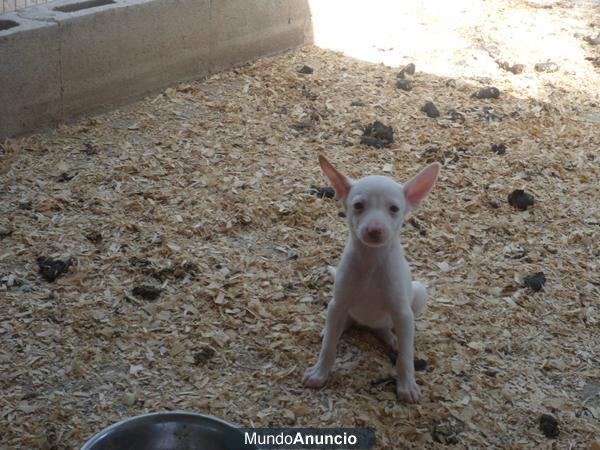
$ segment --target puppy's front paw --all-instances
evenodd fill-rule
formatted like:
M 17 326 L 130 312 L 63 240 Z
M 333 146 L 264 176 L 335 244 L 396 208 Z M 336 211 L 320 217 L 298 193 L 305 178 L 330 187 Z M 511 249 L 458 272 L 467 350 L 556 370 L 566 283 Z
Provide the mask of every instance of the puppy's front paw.
M 327 379 L 328 375 L 327 371 L 323 370 L 320 366 L 316 365 L 307 369 L 304 374 L 302 380 L 303 385 L 310 388 L 318 388 L 322 387 L 325 383 Z
M 398 400 L 402 402 L 409 403 L 419 403 L 421 395 L 419 387 L 416 382 L 415 377 L 404 380 L 397 379 L 396 384 L 396 389 Z

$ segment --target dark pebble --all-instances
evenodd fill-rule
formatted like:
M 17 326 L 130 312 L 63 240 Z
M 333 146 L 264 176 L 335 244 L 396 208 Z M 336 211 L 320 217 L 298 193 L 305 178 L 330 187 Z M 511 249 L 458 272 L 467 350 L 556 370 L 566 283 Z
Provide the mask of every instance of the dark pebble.
M 132 293 L 135 296 L 147 300 L 152 301 L 158 299 L 162 289 L 147 285 L 140 285 L 133 288 Z
M 314 71 L 314 69 L 309 66 L 305 65 L 298 70 L 299 73 L 304 74 L 312 74 Z
M 413 362 L 415 371 L 425 371 L 427 368 L 427 361 L 423 359 L 418 358 L 414 358 Z M 397 358 L 398 356 L 396 352 L 390 350 L 390 351 L 386 352 L 389 359 L 392 364 L 396 364 Z
M 431 432 L 432 437 L 435 442 L 446 445 L 456 445 L 460 442 L 459 440 L 459 436 L 462 431 L 464 431 L 464 424 L 460 423 L 456 424 L 448 423 L 442 423 L 435 421 L 433 425 Z
M 600 57 L 586 57 L 585 59 L 591 62 L 591 64 L 595 67 L 600 67 Z
M 23 201 L 18 203 L 18 208 L 22 210 L 31 210 L 33 206 L 31 201 Z
M 516 64 L 512 65 L 507 62 L 503 62 L 499 64 L 501 68 L 514 74 L 519 74 L 523 72 L 524 70 L 524 65 L 522 64 Z
M 493 121 L 500 122 L 504 119 L 503 118 L 495 113 L 493 108 L 491 107 L 484 107 L 483 110 L 482 114 L 480 116 L 487 121 Z
M 597 33 L 599 34 L 595 37 L 588 36 L 584 37 L 584 40 L 591 45 L 596 46 L 596 45 L 600 45 L 600 33 Z
M 502 144 L 492 144 L 491 148 L 492 152 L 497 153 L 495 154 L 503 155 L 506 153 L 507 147 L 505 144 L 501 143 Z
M 515 189 L 508 197 L 508 203 L 512 206 L 522 211 L 527 210 L 528 207 L 534 205 L 534 197 L 521 189 Z
M 396 87 L 405 91 L 410 91 L 414 88 L 413 87 L 411 80 L 401 78 L 397 80 L 395 85 Z
M 414 361 L 414 370 L 417 371 L 425 371 L 427 368 L 427 361 L 423 359 L 415 358 Z
M 490 87 L 482 89 L 481 89 L 473 94 L 473 97 L 475 97 L 479 99 L 495 99 L 499 97 L 500 93 L 499 89 L 498 89 L 494 87 Z
M 359 100 L 356 100 L 351 102 L 350 106 L 356 107 L 360 107 L 365 106 L 363 101 Z
M 0 239 L 2 239 L 11 235 L 12 233 L 13 235 L 13 230 L 8 228 L 4 228 L 0 227 Z
M 546 280 L 545 276 L 543 272 L 539 272 L 532 275 L 525 277 L 524 282 L 524 287 L 530 287 L 533 291 L 537 292 L 543 289 L 544 283 L 545 285 Z
M 203 347 L 201 350 L 194 354 L 194 365 L 199 366 L 206 364 L 209 360 L 213 358 L 216 353 L 215 350 L 210 347 Z
M 515 64 L 506 69 L 514 74 L 521 74 L 524 70 L 524 65 L 522 64 Z
M 319 97 L 319 95 L 309 90 L 305 89 L 302 90 L 302 95 L 310 100 L 317 100 Z
M 362 136 L 360 142 L 360 144 L 366 145 L 374 147 L 379 148 L 387 147 L 389 144 L 388 142 L 383 140 L 367 136 Z
M 552 62 L 546 62 L 544 63 L 536 63 L 534 67 L 537 72 L 544 72 L 551 73 L 559 71 L 559 67 L 556 63 Z
M 465 120 L 465 115 L 461 112 L 455 109 L 449 109 L 447 113 L 448 118 L 453 121 L 457 121 L 464 122 Z
M 97 244 L 101 243 L 103 238 L 101 233 L 100 232 L 96 230 L 92 230 L 86 234 L 86 238 L 91 242 L 95 244 Z
M 498 371 L 496 371 L 492 369 L 488 369 L 484 371 L 484 373 L 485 375 L 492 378 L 496 378 Z
M 436 155 L 440 152 L 440 148 L 435 146 L 432 146 L 425 149 L 420 156 L 420 158 L 426 158 L 432 155 Z
M 416 70 L 416 67 L 414 63 L 409 63 L 409 64 L 405 66 L 402 70 L 402 72 L 403 72 L 410 75 L 414 75 Z
M 428 117 L 432 118 L 436 118 L 440 116 L 440 113 L 438 109 L 433 102 L 427 102 L 422 106 L 421 111 L 426 113 Z
M 387 146 L 393 143 L 393 139 L 394 133 L 392 127 L 387 126 L 379 121 L 375 121 L 367 126 L 364 130 L 363 135 L 361 139 L 361 144 L 370 145 L 378 148 Z
M 539 427 L 546 437 L 551 438 L 557 437 L 559 435 L 560 431 L 557 419 L 553 416 L 549 414 L 542 414 L 539 419 Z
M 91 156 L 98 154 L 99 150 L 97 146 L 96 146 L 90 142 L 85 142 L 83 151 L 86 155 Z
M 296 123 L 291 125 L 291 127 L 299 131 L 309 130 L 313 128 L 314 125 L 310 119 L 308 119 L 301 122 Z
M 500 208 L 500 207 L 499 203 L 493 200 L 490 200 L 488 203 L 488 204 L 491 208 L 496 209 Z
M 335 196 L 335 192 L 333 188 L 331 187 L 319 187 L 312 185 L 310 189 L 310 194 L 315 195 L 320 198 L 334 198 Z
M 139 260 L 139 267 L 144 268 L 151 268 L 147 272 L 153 277 L 157 279 L 161 282 L 163 282 L 167 279 L 171 278 L 178 279 L 183 279 L 188 275 L 193 277 L 197 271 L 197 267 L 194 263 L 188 262 L 179 265 L 160 268 L 155 269 L 150 267 L 152 262 L 145 260 Z M 130 265 L 132 261 L 130 258 Z
M 151 262 L 149 260 L 143 259 L 133 256 L 128 259 L 128 264 L 132 267 L 143 267 L 143 268 L 151 266 Z
M 75 174 L 70 174 L 66 172 L 63 172 L 58 176 L 57 181 L 60 182 L 67 182 L 74 178 Z
M 54 282 L 58 277 L 67 272 L 72 262 L 71 258 L 69 258 L 65 261 L 42 256 L 37 258 L 37 263 L 39 268 L 39 272 L 44 279 L 49 282 Z
M 408 222 L 417 230 L 421 236 L 426 236 L 427 234 L 427 230 L 413 217 L 414 218 L 410 218 Z
M 411 76 L 415 74 L 416 68 L 415 64 L 411 63 L 410 63 L 404 67 L 396 76 L 399 79 L 405 79 L 407 74 L 408 75 L 412 75 Z

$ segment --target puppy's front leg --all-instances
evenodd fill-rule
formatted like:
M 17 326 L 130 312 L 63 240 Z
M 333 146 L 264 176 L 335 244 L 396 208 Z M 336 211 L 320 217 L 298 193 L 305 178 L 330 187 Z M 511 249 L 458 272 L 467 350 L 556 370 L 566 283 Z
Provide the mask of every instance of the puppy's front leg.
M 392 312 L 392 319 L 397 337 L 398 347 L 398 356 L 396 362 L 397 379 L 396 386 L 397 395 L 399 400 L 408 403 L 417 403 L 420 399 L 420 389 L 415 380 L 414 365 L 414 337 L 415 333 L 414 324 L 414 315 L 407 303 L 403 303 L 404 306 Z
M 324 335 L 318 361 L 315 365 L 307 369 L 304 374 L 302 381 L 305 386 L 313 388 L 317 388 L 323 386 L 331 371 L 335 360 L 336 347 L 348 320 L 348 314 L 347 310 L 339 305 L 335 298 L 328 304 L 326 323 Z

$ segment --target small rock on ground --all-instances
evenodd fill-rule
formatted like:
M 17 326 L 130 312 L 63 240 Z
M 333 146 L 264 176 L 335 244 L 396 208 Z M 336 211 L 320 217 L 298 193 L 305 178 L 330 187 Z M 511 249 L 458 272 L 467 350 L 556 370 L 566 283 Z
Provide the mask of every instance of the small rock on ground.
M 553 438 L 557 436 L 560 432 L 559 425 L 557 419 L 553 416 L 549 414 L 541 414 L 539 421 L 539 425 L 540 429 L 544 434 L 547 438 Z
M 405 91 L 410 91 L 414 88 L 413 87 L 412 81 L 404 78 L 401 78 L 397 80 L 395 84 L 396 88 L 401 89 Z
M 501 143 L 499 144 L 492 144 L 491 149 L 491 151 L 495 153 L 500 155 L 504 155 L 506 153 L 507 147 L 505 144 Z
M 37 262 L 41 276 L 48 282 L 54 282 L 58 277 L 67 272 L 71 264 L 72 260 L 70 257 L 65 260 L 55 259 L 50 257 L 46 257 L 42 256 L 37 258 Z
M 393 128 L 385 125 L 379 121 L 375 121 L 367 126 L 364 130 L 360 143 L 380 148 L 388 146 L 393 143 L 394 137 Z
M 428 117 L 432 118 L 436 118 L 440 116 L 440 113 L 438 109 L 433 102 L 429 101 L 425 103 L 421 109 L 421 111 L 426 113 Z
M 534 274 L 526 277 L 525 276 L 524 282 L 524 286 L 529 287 L 534 291 L 537 292 L 543 289 L 544 283 L 545 285 L 546 280 L 545 276 L 543 272 L 538 272 Z
M 414 63 L 409 63 L 397 74 L 397 78 L 405 78 L 405 75 L 414 75 L 416 71 L 416 67 Z
M 488 88 L 481 89 L 474 93 L 473 96 L 479 99 L 495 99 L 499 97 L 500 95 L 500 90 L 495 87 L 486 87 Z
M 299 73 L 304 74 L 312 74 L 314 71 L 315 70 L 311 67 L 306 65 L 303 65 L 298 71 Z
M 524 71 L 524 67 L 525 68 L 523 64 L 511 64 L 507 62 L 503 62 L 498 65 L 502 68 L 502 69 L 510 72 L 516 75 L 520 74 Z
M 589 36 L 584 37 L 583 39 L 589 44 L 593 46 L 600 45 L 600 33 L 597 33 L 599 34 L 595 37 Z
M 515 189 L 508 197 L 508 203 L 512 206 L 522 211 L 527 210 L 528 207 L 534 205 L 534 197 L 530 194 L 526 193 L 523 189 Z
M 414 361 L 414 370 L 417 371 L 425 371 L 427 368 L 427 361 L 423 359 L 415 358 Z
M 147 285 L 140 285 L 133 288 L 132 293 L 135 296 L 147 300 L 152 301 L 157 299 L 161 293 L 161 289 L 153 286 Z
M 335 192 L 333 188 L 331 187 L 318 187 L 314 185 L 312 185 L 310 189 L 310 193 L 320 198 L 334 198 L 335 196 Z
M 538 72 L 544 72 L 551 73 L 559 71 L 559 67 L 556 63 L 548 61 L 550 62 L 548 62 L 535 64 L 534 69 Z

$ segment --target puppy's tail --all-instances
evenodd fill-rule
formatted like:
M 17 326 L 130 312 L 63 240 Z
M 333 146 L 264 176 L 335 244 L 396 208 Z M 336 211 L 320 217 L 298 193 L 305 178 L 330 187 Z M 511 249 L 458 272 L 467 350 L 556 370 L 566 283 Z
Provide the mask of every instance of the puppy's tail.
M 412 284 L 412 302 L 411 306 L 415 317 L 420 316 L 424 311 L 427 305 L 428 297 L 426 287 L 424 283 L 413 281 Z
M 327 270 L 334 279 L 335 279 L 336 271 L 337 271 L 335 266 L 327 266 Z

